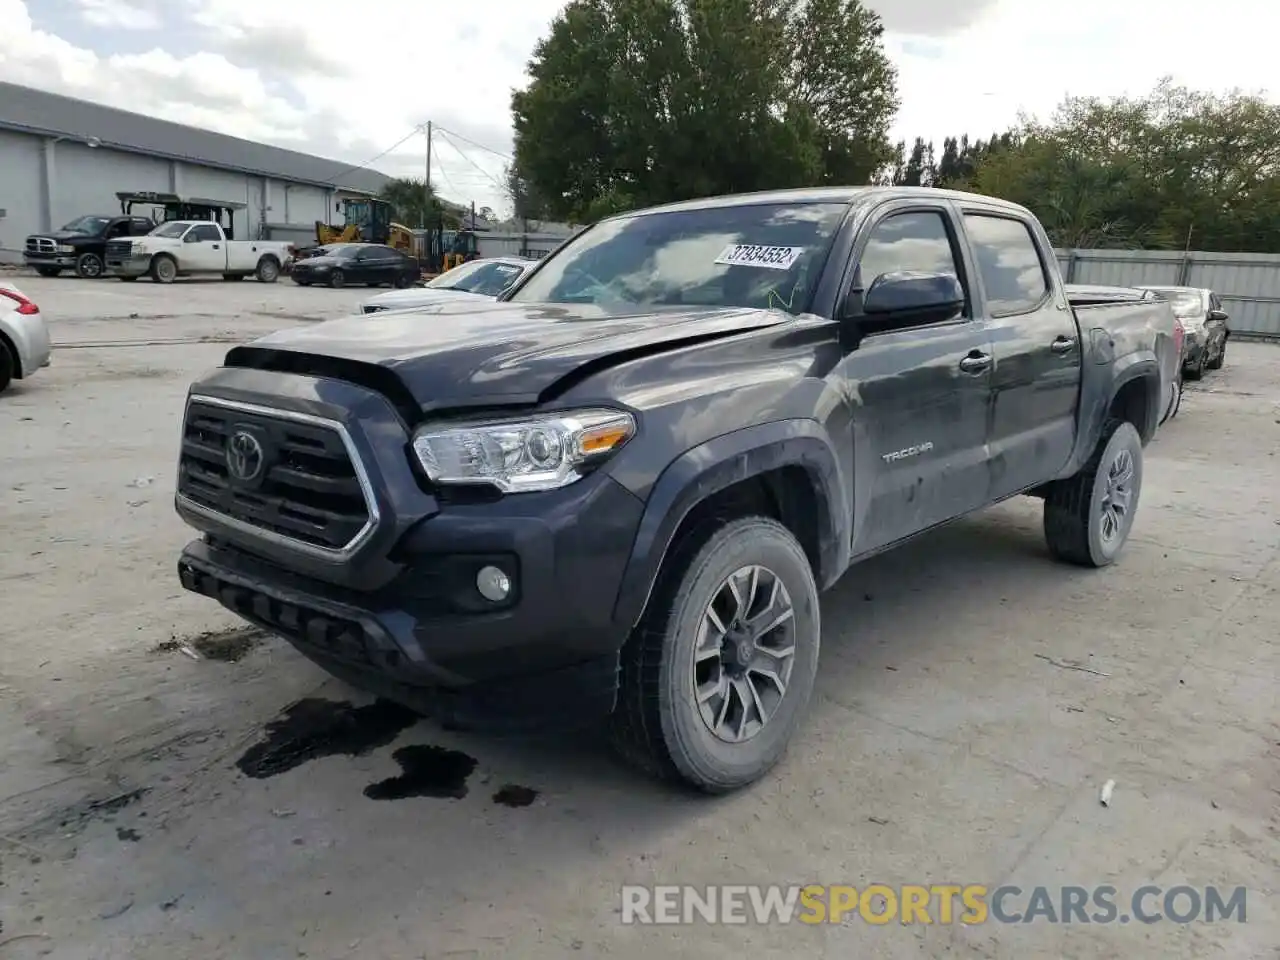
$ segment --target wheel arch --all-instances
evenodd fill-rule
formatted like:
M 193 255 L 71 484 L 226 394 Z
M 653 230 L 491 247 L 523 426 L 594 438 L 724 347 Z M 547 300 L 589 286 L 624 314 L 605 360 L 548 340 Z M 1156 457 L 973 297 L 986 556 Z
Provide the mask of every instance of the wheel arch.
M 1072 456 L 1056 478 L 1069 477 L 1078 472 L 1090 458 L 1099 440 L 1105 423 L 1112 414 L 1132 422 L 1138 431 L 1144 445 L 1153 437 L 1164 413 L 1164 405 L 1161 401 L 1161 369 L 1154 352 L 1147 350 L 1113 358 L 1103 353 L 1096 354 L 1083 367 L 1077 419 L 1077 434 Z
M 722 513 L 757 512 L 781 521 L 798 538 L 811 564 L 820 590 L 836 581 L 847 565 L 850 530 L 850 497 L 846 495 L 834 448 L 817 421 L 797 419 L 760 424 L 717 437 L 684 453 L 662 472 L 649 495 L 614 609 L 614 620 L 633 626 L 641 617 L 667 554 L 682 533 L 698 523 Z

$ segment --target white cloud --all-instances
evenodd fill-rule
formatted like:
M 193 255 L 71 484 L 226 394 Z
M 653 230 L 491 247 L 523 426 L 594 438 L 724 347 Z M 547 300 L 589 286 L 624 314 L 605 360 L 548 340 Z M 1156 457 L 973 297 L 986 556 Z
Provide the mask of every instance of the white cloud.
M 158 29 L 163 24 L 155 7 L 146 0 L 139 2 L 132 0 L 77 0 L 83 19 L 90 24 L 100 27 L 142 31 Z
M 372 165 L 392 175 L 423 175 L 425 138 L 411 132 L 429 119 L 437 125 L 432 178 L 447 198 L 500 207 L 503 158 L 466 140 L 502 154 L 511 152 L 510 92 L 524 83 L 524 64 L 564 0 L 476 0 L 467 6 L 430 0 L 385 0 L 366 9 L 348 0 L 263 4 L 253 0 L 171 0 L 162 8 L 152 0 L 78 0 L 79 11 L 99 30 L 91 51 L 31 24 L 37 0 L 0 0 L 0 77 L 215 130 L 356 163 L 407 139 Z M 1080 0 L 1070 9 L 1027 0 L 870 0 L 886 13 L 889 51 L 899 66 L 903 106 L 893 133 L 905 139 L 963 133 L 983 137 L 1014 122 L 1020 110 L 1046 116 L 1067 93 L 1104 95 L 1146 92 L 1166 73 L 1192 86 L 1208 89 L 1280 87 L 1269 46 L 1280 12 L 1257 0 L 1217 0 L 1212 6 L 1189 0 Z M 110 53 L 121 31 L 155 40 L 156 48 L 142 53 Z M 141 33 L 158 25 L 155 11 L 164 9 L 166 33 Z

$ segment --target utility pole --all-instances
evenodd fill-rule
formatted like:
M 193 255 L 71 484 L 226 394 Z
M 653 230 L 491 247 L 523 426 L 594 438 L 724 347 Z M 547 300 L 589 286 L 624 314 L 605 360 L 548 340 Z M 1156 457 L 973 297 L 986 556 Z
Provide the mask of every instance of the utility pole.
M 426 218 L 431 196 L 431 166 L 433 123 L 429 120 L 426 125 L 426 144 L 424 202 L 422 210 L 422 221 L 421 226 L 424 230 L 427 226 Z

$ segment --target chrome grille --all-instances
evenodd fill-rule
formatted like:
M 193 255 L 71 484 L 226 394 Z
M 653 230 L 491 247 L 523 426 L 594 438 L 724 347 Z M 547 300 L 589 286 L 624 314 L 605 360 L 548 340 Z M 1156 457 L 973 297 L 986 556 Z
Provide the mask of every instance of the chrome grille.
M 229 404 L 194 398 L 189 402 L 184 422 L 177 486 L 179 495 L 208 512 L 297 545 L 326 552 L 349 552 L 371 531 L 373 514 L 360 471 L 350 456 L 342 433 L 328 422 L 247 405 Z M 231 437 L 244 432 L 256 439 L 262 455 L 261 472 L 246 482 L 233 475 L 227 449 Z
M 27 237 L 25 248 L 27 253 L 46 255 L 55 254 L 57 251 L 57 242 L 51 238 L 41 237 Z
M 132 253 L 132 240 L 111 240 L 105 246 L 105 253 L 107 257 L 117 259 L 128 259 Z

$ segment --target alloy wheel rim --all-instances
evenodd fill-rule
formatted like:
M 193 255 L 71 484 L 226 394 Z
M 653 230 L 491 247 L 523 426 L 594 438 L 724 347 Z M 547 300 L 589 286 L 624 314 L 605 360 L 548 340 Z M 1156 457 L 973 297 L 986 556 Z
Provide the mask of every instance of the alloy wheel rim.
M 1113 544 L 1122 533 L 1131 508 L 1135 470 L 1132 453 L 1128 450 L 1121 450 L 1112 460 L 1106 474 L 1104 491 L 1100 506 L 1100 531 L 1103 542 Z
M 741 567 L 724 579 L 712 594 L 699 623 L 692 664 L 694 698 L 701 718 L 712 735 L 727 743 L 744 743 L 759 734 L 776 714 L 786 694 L 795 659 L 796 639 L 794 608 L 788 592 L 778 575 L 764 566 L 754 564 Z

